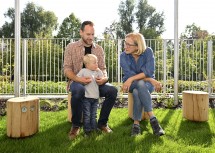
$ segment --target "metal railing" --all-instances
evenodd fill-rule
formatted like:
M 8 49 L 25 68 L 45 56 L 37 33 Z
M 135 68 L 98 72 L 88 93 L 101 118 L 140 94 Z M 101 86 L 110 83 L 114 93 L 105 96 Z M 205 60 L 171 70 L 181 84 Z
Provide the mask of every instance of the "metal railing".
M 66 86 L 67 80 L 63 74 L 63 62 L 65 46 L 70 42 L 65 39 L 21 39 L 21 79 L 20 86 L 22 95 L 37 95 L 50 97 L 51 96 L 55 97 L 64 96 L 67 94 Z M 214 94 L 213 84 L 214 60 L 213 56 L 214 49 L 212 40 L 179 40 L 179 88 L 180 86 L 179 94 L 184 90 L 199 90 L 209 92 L 212 97 Z M 173 85 L 174 79 L 174 41 L 171 39 L 160 40 L 156 39 L 146 39 L 147 45 L 153 49 L 155 57 L 156 71 L 155 73 L 156 79 L 163 83 L 163 87 L 162 94 L 174 94 L 174 89 Z M 0 96 L 14 96 L 14 86 L 13 82 L 14 78 L 14 39 L 0 38 Z M 108 40 L 100 39 L 95 41 L 102 46 L 105 52 L 106 58 L 107 69 L 110 82 L 120 88 L 121 83 L 122 73 L 119 63 L 119 56 L 123 49 L 123 44 L 121 39 L 115 40 Z M 70 41 L 76 41 L 75 39 Z

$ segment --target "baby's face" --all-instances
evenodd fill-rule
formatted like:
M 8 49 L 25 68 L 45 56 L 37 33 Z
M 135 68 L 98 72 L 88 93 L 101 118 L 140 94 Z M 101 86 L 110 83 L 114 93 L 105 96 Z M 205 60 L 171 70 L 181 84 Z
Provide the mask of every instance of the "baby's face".
M 86 65 L 86 69 L 87 68 L 94 71 L 98 69 L 98 61 L 96 60 L 92 60 Z

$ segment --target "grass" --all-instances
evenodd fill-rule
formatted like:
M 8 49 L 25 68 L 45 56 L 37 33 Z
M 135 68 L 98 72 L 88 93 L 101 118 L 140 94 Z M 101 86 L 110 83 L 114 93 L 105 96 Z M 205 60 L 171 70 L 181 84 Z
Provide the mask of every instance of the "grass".
M 156 152 L 174 153 L 181 152 L 185 153 L 204 152 L 210 153 L 215 152 L 215 109 L 209 109 L 209 120 L 206 122 L 195 122 L 189 121 L 183 118 L 181 109 L 174 110 L 170 109 L 155 109 L 154 112 L 160 122 L 166 133 L 166 135 L 159 137 L 152 134 L 152 130 L 148 120 L 141 121 L 141 127 L 143 132 L 142 135 L 135 137 L 130 137 L 130 134 L 132 122 L 128 117 L 126 108 L 119 108 L 121 109 L 114 108 L 111 113 L 109 121 L 109 126 L 115 131 L 111 134 L 106 134 L 94 135 L 89 138 L 83 137 L 83 131 L 82 129 L 81 134 L 75 141 L 70 141 L 67 135 L 71 127 L 71 123 L 67 122 L 67 111 L 63 110 L 58 112 L 40 112 L 40 125 L 39 132 L 32 136 L 24 138 L 9 138 L 6 134 L 6 116 L 0 118 L 0 153 L 12 153 L 10 152 L 18 153 L 64 153 L 68 152 L 81 153 L 141 153 Z

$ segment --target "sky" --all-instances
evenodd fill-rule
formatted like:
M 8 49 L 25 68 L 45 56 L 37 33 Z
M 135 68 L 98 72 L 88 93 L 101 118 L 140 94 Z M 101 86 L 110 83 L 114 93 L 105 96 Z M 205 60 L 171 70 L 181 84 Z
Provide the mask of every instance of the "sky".
M 36 5 L 41 6 L 47 11 L 53 11 L 58 18 L 59 26 L 62 22 L 62 21 L 72 13 L 78 18 L 82 21 L 86 20 L 90 20 L 94 22 L 95 26 L 95 35 L 99 37 L 102 33 L 104 31 L 105 27 L 109 27 L 113 21 L 118 21 L 119 17 L 118 13 L 118 9 L 119 5 L 122 0 L 20 0 L 20 11 L 22 12 L 28 2 L 34 2 Z M 186 25 L 190 25 L 194 23 L 198 26 L 203 30 L 207 30 L 211 34 L 215 34 L 215 26 L 212 24 L 215 16 L 215 11 L 213 3 L 213 0 L 178 0 L 178 34 L 184 32 Z M 174 0 L 148 0 L 148 4 L 152 6 L 156 9 L 156 12 L 164 12 L 165 18 L 164 24 L 166 31 L 162 35 L 162 39 L 174 39 Z M 0 28 L 8 19 L 4 19 L 4 13 L 11 7 L 15 8 L 15 0 L 0 0 Z

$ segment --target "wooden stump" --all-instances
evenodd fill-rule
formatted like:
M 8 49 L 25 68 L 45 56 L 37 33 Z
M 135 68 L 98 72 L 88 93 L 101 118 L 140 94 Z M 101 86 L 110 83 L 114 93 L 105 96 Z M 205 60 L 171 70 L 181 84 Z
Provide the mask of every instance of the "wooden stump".
M 183 91 L 182 94 L 182 105 L 183 117 L 189 120 L 196 121 L 207 121 L 208 119 L 209 100 L 209 94 L 207 92 L 197 91 Z
M 16 138 L 29 136 L 35 134 L 39 129 L 39 99 L 35 97 L 19 97 L 15 98 L 12 98 L 8 100 L 6 104 L 7 106 L 7 136 Z
M 71 100 L 72 96 L 71 98 L 71 92 L 69 92 L 68 95 L 68 115 L 67 119 L 70 123 L 72 120 L 72 111 L 71 104 Z
M 132 93 L 128 93 L 128 116 L 133 119 L 133 97 Z M 148 114 L 144 112 L 144 108 L 142 111 L 142 120 L 146 119 L 150 119 L 149 118 Z

